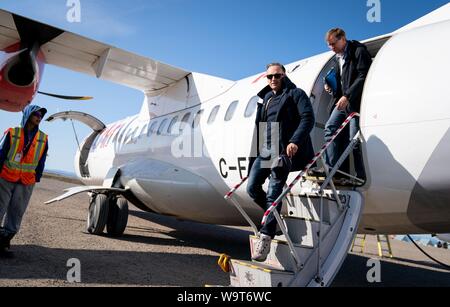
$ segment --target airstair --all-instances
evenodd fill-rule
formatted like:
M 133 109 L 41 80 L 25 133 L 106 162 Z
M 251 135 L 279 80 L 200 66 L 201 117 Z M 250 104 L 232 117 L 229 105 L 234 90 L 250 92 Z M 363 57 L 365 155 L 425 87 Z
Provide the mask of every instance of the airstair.
M 249 261 L 230 259 L 225 267 L 230 274 L 230 287 L 324 287 L 330 285 L 346 257 L 355 236 L 364 204 L 363 195 L 354 188 L 337 189 L 332 180 L 339 168 L 355 147 L 361 142 L 359 132 L 353 139 L 333 169 L 325 169 L 327 175 L 323 182 L 308 180 L 304 177 L 312 166 L 320 160 L 324 166 L 323 156 L 326 150 L 338 135 L 353 118 L 360 115 L 353 112 L 341 126 L 330 141 L 322 147 L 320 151 L 306 167 L 284 191 L 265 214 L 262 223 L 263 225 L 270 214 L 274 214 L 282 233 L 272 240 L 270 251 L 266 260 L 262 262 Z M 236 186 L 225 196 L 241 213 L 253 229 L 254 234 L 249 237 L 250 249 L 252 256 L 258 241 L 258 229 L 251 219 L 235 199 L 233 195 L 248 178 L 244 178 L 241 183 Z M 275 208 L 281 203 L 286 206 L 285 214 L 279 214 Z M 292 194 L 292 189 L 298 182 L 300 186 L 300 193 Z

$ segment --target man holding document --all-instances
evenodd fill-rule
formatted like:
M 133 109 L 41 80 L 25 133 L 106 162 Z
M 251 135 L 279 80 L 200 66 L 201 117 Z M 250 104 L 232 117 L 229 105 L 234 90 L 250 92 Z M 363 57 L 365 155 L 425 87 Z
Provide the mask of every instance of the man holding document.
M 325 127 L 325 141 L 328 142 L 339 128 L 346 118 L 353 112 L 360 112 L 360 106 L 363 88 L 372 60 L 366 46 L 357 41 L 353 41 L 347 40 L 344 30 L 335 27 L 326 33 L 326 41 L 329 48 L 336 54 L 334 58 L 334 66 L 324 78 L 326 91 L 333 96 L 333 102 L 335 106 Z M 339 138 L 327 149 L 326 161 L 329 167 L 333 167 L 337 163 L 345 148 L 345 144 L 342 144 L 344 138 Z M 361 179 L 365 179 L 365 175 L 361 151 L 359 147 L 354 150 L 355 168 L 357 177 Z M 350 124 L 350 141 L 356 135 L 359 130 L 359 118 L 355 117 Z

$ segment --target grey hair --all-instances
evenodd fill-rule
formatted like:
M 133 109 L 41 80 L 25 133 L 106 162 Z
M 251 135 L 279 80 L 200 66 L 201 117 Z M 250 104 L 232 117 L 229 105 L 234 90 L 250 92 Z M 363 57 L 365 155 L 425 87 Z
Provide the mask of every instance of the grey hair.
M 275 62 L 273 63 L 271 63 L 266 66 L 266 70 L 273 66 L 277 66 L 281 68 L 282 69 L 284 73 L 286 73 L 286 69 L 285 68 L 281 63 Z

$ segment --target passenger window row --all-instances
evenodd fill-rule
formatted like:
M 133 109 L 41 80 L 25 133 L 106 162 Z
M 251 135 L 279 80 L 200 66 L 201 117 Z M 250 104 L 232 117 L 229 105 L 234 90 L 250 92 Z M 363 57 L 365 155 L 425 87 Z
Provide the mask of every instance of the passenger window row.
M 184 129 L 186 125 L 189 120 L 191 113 L 186 113 L 180 123 L 178 122 L 178 116 L 175 116 L 171 121 L 169 125 L 166 130 L 167 124 L 169 120 L 168 119 L 164 119 L 159 126 L 157 133 L 159 135 L 166 133 L 171 135 L 181 133 Z M 244 117 L 247 118 L 253 116 L 257 108 L 257 104 L 260 98 L 256 96 L 250 99 L 245 110 Z M 229 106 L 226 112 L 224 117 L 224 121 L 231 121 L 234 115 L 238 105 L 240 101 L 233 101 Z M 214 123 L 220 110 L 221 105 L 216 105 L 211 111 L 208 118 L 207 123 L 210 125 Z M 204 114 L 204 110 L 202 109 L 195 114 L 191 126 L 194 130 L 199 126 L 201 119 Z M 147 136 L 154 133 L 157 122 L 154 122 L 148 132 Z M 178 128 L 178 131 L 177 131 L 174 127 Z M 176 123 L 179 123 L 178 127 L 177 126 Z
M 165 133 L 172 135 L 176 135 L 181 134 L 187 125 L 191 116 L 191 112 L 187 112 L 179 122 L 179 115 L 174 116 L 169 122 L 168 118 L 163 119 L 162 122 L 156 121 L 145 124 L 140 131 L 138 126 L 126 133 L 125 132 L 133 121 L 131 122 L 124 128 L 122 123 L 120 127 L 114 128 L 113 133 L 108 133 L 107 139 L 102 142 L 107 146 L 111 140 L 113 143 L 118 142 L 128 144 L 138 142 L 136 141 L 144 136 L 149 137 L 153 134 L 161 135 Z M 245 109 L 244 116 L 246 118 L 253 116 L 257 108 L 257 104 L 260 98 L 256 96 L 250 99 Z M 236 111 L 239 101 L 236 100 L 230 103 L 224 117 L 225 122 L 231 121 Z M 221 107 L 220 105 L 216 105 L 211 111 L 208 118 L 207 123 L 209 125 L 214 124 Z M 203 108 L 195 114 L 191 125 L 192 129 L 196 129 L 199 125 L 204 112 Z M 100 142 L 101 136 L 94 145 L 95 148 Z

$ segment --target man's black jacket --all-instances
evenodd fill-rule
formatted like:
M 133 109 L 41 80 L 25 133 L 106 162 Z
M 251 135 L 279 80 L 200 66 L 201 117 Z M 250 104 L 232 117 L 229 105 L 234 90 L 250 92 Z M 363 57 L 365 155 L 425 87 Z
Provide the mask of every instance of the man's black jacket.
M 291 171 L 301 171 L 311 161 L 314 155 L 310 134 L 315 124 L 315 119 L 313 109 L 310 100 L 304 91 L 296 87 L 287 76 L 283 80 L 282 96 L 278 105 L 279 107 L 275 122 L 279 122 L 279 129 L 280 153 L 285 152 L 290 143 L 296 144 L 299 148 L 297 153 L 292 160 L 293 163 Z M 263 99 L 263 104 L 258 104 L 256 119 L 256 136 L 260 135 L 259 130 L 259 124 L 262 120 L 263 112 L 265 106 L 273 93 L 269 85 L 257 95 Z M 254 159 L 250 163 L 250 170 L 253 163 Z
M 351 112 L 360 112 L 360 107 L 363 89 L 366 78 L 372 62 L 372 59 L 365 45 L 360 43 L 357 41 L 347 41 L 348 45 L 345 54 L 345 63 L 342 70 L 342 77 L 341 79 L 339 61 L 335 55 L 334 60 L 334 67 L 337 73 L 337 79 L 338 89 L 335 98 L 334 105 L 342 96 L 346 96 L 349 99 Z

